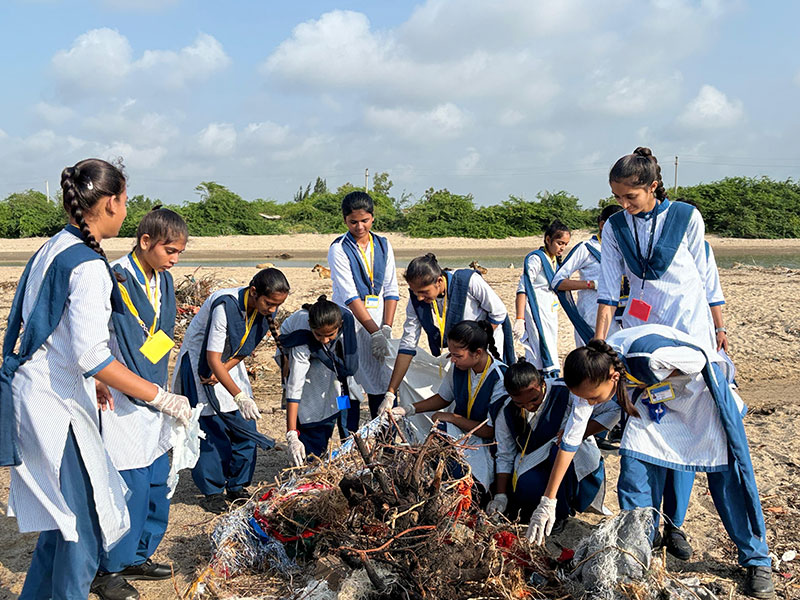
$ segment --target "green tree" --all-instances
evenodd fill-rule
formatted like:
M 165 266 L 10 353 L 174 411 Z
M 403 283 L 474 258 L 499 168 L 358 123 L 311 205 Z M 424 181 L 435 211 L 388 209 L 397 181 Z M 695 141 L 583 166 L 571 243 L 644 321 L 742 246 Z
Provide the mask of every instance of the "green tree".
M 1 203 L 4 207 L 0 212 L 0 218 L 2 222 L 0 226 L 4 237 L 20 238 L 25 237 L 38 237 L 51 236 L 64 226 L 67 219 L 62 206 L 48 199 L 44 193 L 30 189 L 26 191 L 11 194 Z
M 138 195 L 128 199 L 127 208 L 127 214 L 120 229 L 119 237 L 135 237 L 138 225 L 142 218 L 156 206 L 162 203 L 158 200 L 153 200 L 142 195 Z

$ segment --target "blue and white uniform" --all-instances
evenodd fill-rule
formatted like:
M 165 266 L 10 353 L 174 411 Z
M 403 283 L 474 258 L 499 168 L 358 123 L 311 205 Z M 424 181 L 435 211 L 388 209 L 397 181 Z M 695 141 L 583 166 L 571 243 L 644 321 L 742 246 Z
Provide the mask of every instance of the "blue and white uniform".
M 719 272 L 712 246 L 705 240 L 704 245 L 707 262 L 706 289 L 707 299 L 710 307 L 725 305 L 725 299 L 721 286 Z
M 511 399 L 506 401 L 496 420 L 495 436 L 497 441 L 497 472 L 513 474 L 510 498 L 512 517 L 519 512 L 521 520 L 527 520 L 538 503 L 546 488 L 558 448 L 556 444 L 558 432 L 563 430 L 566 441 L 559 447 L 577 453 L 557 493 L 556 518 L 564 518 L 573 510 L 584 511 L 592 504 L 602 505 L 603 495 L 595 502 L 598 495 L 604 488 L 604 467 L 601 455 L 593 436 L 583 439 L 589 420 L 595 420 L 610 429 L 619 418 L 619 410 L 616 405 L 591 407 L 584 422 L 578 423 L 570 419 L 575 405 L 580 399 L 569 393 L 562 379 L 548 380 L 545 398 L 537 411 L 532 412 L 516 407 Z
M 507 396 L 503 381 L 506 364 L 491 358 L 485 377 L 483 372 L 477 373 L 472 369 L 464 370 L 453 368 L 447 371 L 437 391 L 438 395 L 450 404 L 445 410 L 479 423 L 487 420 L 488 427 L 494 427 L 497 414 Z M 494 461 L 484 439 L 472 435 L 467 445 L 473 447 L 465 451 L 465 457 L 471 468 L 473 476 L 487 491 L 494 479 Z M 452 423 L 444 423 L 447 432 L 456 437 L 460 437 L 467 433 Z M 470 403 L 469 390 L 472 390 L 473 399 Z
M 556 292 L 562 306 L 575 327 L 575 339 L 576 347 L 581 347 L 593 337 L 597 311 L 597 301 L 599 281 L 602 276 L 601 269 L 601 242 L 594 234 L 589 240 L 577 244 L 569 253 L 556 272 L 551 283 L 552 290 Z M 592 281 L 596 284 L 594 289 L 585 289 L 577 290 L 577 302 L 571 300 L 571 294 L 576 292 L 558 292 L 558 287 L 563 281 L 568 279 L 578 271 L 581 280 Z M 612 334 L 619 329 L 619 323 L 614 319 L 610 326 L 608 335 Z M 577 315 L 567 312 L 570 307 L 572 301 L 577 309 Z
M 361 359 L 357 349 L 358 340 L 354 316 L 346 308 L 342 308 L 343 324 L 336 339 L 324 346 L 314 338 L 309 323 L 307 310 L 301 308 L 281 323 L 281 344 L 288 352 L 289 372 L 286 384 L 287 403 L 298 403 L 297 426 L 300 433 L 299 438 L 304 445 L 308 455 L 324 456 L 338 416 L 342 409 L 337 400 L 338 396 L 360 397 L 361 389 L 356 379 Z
M 494 331 L 494 340 L 498 351 L 502 353 L 504 361 L 513 360 L 513 344 L 509 353 L 509 345 L 514 341 L 511 337 L 507 309 L 497 294 L 478 272 L 466 268 L 453 272 L 446 271 L 447 285 L 447 312 L 443 312 L 444 298 L 435 299 L 439 315 L 445 319 L 445 340 L 441 338 L 432 303 L 419 302 L 412 293 L 407 306 L 402 338 L 400 341 L 398 353 L 414 356 L 422 331 L 426 333 L 431 354 L 438 357 L 447 349 L 446 337 L 451 327 L 462 320 L 486 320 L 490 323 L 497 326 Z
M 387 238 L 371 233 L 371 243 L 363 253 L 352 235 L 348 233 L 334 240 L 328 251 L 328 262 L 331 272 L 333 290 L 332 301 L 343 307 L 349 306 L 354 300 L 359 299 L 367 305 L 367 296 L 375 296 L 376 305 L 366 309 L 379 328 L 383 323 L 384 303 L 388 300 L 399 301 L 399 294 L 394 253 L 391 245 Z M 356 377 L 359 383 L 367 393 L 376 397 L 369 408 L 376 410 L 388 387 L 391 371 L 384 362 L 376 360 L 371 352 L 370 335 L 356 318 L 356 328 L 358 336 L 359 371 Z
M 204 495 L 239 491 L 250 483 L 254 472 L 257 447 L 270 448 L 275 443 L 258 432 L 254 421 L 244 419 L 231 395 L 222 384 L 204 385 L 200 378 L 212 375 L 205 355 L 209 351 L 221 353 L 223 363 L 233 357 L 247 357 L 269 331 L 267 319 L 259 314 L 255 314 L 249 330 L 245 299 L 248 287 L 218 290 L 207 299 L 189 325 L 177 359 L 172 381 L 173 391 L 187 396 L 192 406 L 203 405 L 200 424 L 207 437 L 201 440 L 200 457 L 192 472 L 193 480 Z M 229 371 L 230 376 L 242 392 L 252 398 L 252 389 L 243 359 Z
M 114 361 L 109 348 L 109 324 L 112 314 L 113 281 L 106 261 L 85 245 L 79 229 L 69 225 L 44 244 L 27 265 L 15 294 L 3 349 L 2 388 L 2 419 L 15 419 L 11 441 L 4 435 L 4 444 L 14 441 L 17 455 L 2 456 L 3 464 L 12 464 L 8 514 L 16 517 L 20 532 L 41 531 L 20 598 L 65 597 L 87 597 L 103 549 L 109 549 L 125 535 L 130 525 L 125 499 L 127 489 L 107 453 L 100 435 L 94 375 Z M 22 329 L 19 351 L 14 348 Z
M 114 410 L 100 412 L 102 436 L 109 454 L 131 492 L 127 502 L 131 520 L 131 530 L 113 550 L 103 556 L 100 566 L 100 572 L 118 572 L 129 566 L 144 563 L 156 550 L 166 531 L 170 506 L 167 482 L 170 465 L 168 454 L 174 418 L 131 399 L 120 391 L 110 388 L 114 401 Z M 125 277 L 125 281 L 118 284 L 128 288 L 130 298 L 146 326 L 150 328 L 155 317 L 155 330 L 165 331 L 169 337 L 173 336 L 176 311 L 172 276 L 168 272 L 156 273 L 147 281 L 142 270 L 129 253 L 111 264 L 112 268 Z M 168 369 L 169 352 L 163 359 L 163 368 L 139 372 L 135 365 L 129 365 L 120 346 L 120 336 L 133 335 L 131 347 L 135 352 L 146 340 L 146 335 L 137 321 L 125 332 L 118 332 L 112 325 L 111 352 L 119 362 L 146 379 L 164 388 L 168 386 Z M 128 318 L 138 321 L 131 313 Z
M 551 287 L 552 281 L 558 266 L 555 258 L 552 258 L 541 248 L 528 254 L 525 259 L 516 294 L 525 294 L 527 299 L 525 310 L 525 334 L 522 339 L 526 360 L 532 364 L 548 378 L 555 378 L 559 376 L 560 368 L 558 353 L 558 314 L 560 303 L 556 294 Z
M 726 364 L 711 346 L 701 346 L 690 336 L 674 328 L 651 324 L 621 330 L 607 340 L 623 359 L 630 375 L 651 391 L 638 389 L 631 395 L 640 417 L 629 417 L 620 446 L 621 469 L 618 487 L 620 506 L 624 509 L 660 505 L 668 472 L 707 472 L 710 492 L 724 526 L 739 550 L 739 562 L 744 566 L 770 565 L 765 535 L 766 531 L 742 418 L 744 408 L 741 400 L 726 381 Z M 649 402 L 658 389 L 668 399 L 662 403 Z
M 630 298 L 621 322 L 623 327 L 633 327 L 646 322 L 630 314 L 635 300 L 644 301 L 652 307 L 647 322 L 667 325 L 689 334 L 699 343 L 706 345 L 713 344 L 715 339 L 707 294 L 707 263 L 704 245 L 704 224 L 699 212 L 689 205 L 664 199 L 650 212 L 631 215 L 624 211 L 613 214 L 605 224 L 602 235 L 602 257 L 600 286 L 597 303 L 617 306 L 620 298 L 619 282 L 624 274 L 628 277 L 630 284 Z

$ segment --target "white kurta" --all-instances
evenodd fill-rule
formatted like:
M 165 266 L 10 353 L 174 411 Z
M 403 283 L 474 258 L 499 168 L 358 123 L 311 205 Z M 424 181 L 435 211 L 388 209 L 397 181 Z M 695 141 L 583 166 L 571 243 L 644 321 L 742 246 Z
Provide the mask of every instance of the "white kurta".
M 560 308 L 560 304 L 556 295 L 552 290 L 545 274 L 541 259 L 538 254 L 531 254 L 523 267 L 526 271 L 530 279 L 539 309 L 539 315 L 545 342 L 549 351 L 553 364 L 547 371 L 554 371 L 560 369 L 558 350 L 558 312 Z M 539 370 L 544 370 L 539 341 L 540 337 L 532 315 L 530 305 L 526 299 L 525 310 L 525 334 L 521 341 L 525 350 L 526 360 L 531 363 Z M 526 293 L 523 273 L 520 277 L 517 290 L 517 294 Z
M 712 247 L 708 245 L 707 265 L 706 288 L 707 299 L 710 307 L 725 304 L 725 298 L 721 286 L 719 272 Z
M 370 343 L 370 334 L 356 318 L 356 329 L 358 336 L 359 368 L 356 379 L 368 394 L 384 394 L 387 390 L 391 372 L 385 362 L 376 360 L 372 355 Z M 328 253 L 328 263 L 330 268 L 333 289 L 332 301 L 345 308 L 359 296 L 349 260 L 340 242 L 331 244 Z M 367 311 L 379 327 L 383 324 L 384 302 L 390 299 L 399 300 L 399 294 L 394 253 L 391 245 L 387 239 L 386 265 L 378 306 Z M 366 252 L 370 269 L 372 257 Z M 360 259 L 364 261 L 364 256 L 359 253 Z
M 188 353 L 192 366 L 192 373 L 198 393 L 198 403 L 205 405 L 201 416 L 208 416 L 216 414 L 207 400 L 198 372 L 199 359 L 205 337 L 207 323 L 211 320 L 207 350 L 224 354 L 228 346 L 227 331 L 227 318 L 224 305 L 218 305 L 212 314 L 211 307 L 215 300 L 222 295 L 230 295 L 238 302 L 239 293 L 242 288 L 229 288 L 216 291 L 206 300 L 191 322 L 184 336 L 184 340 L 178 355 L 172 381 L 172 388 L 175 393 L 183 393 L 180 379 L 183 355 Z M 252 398 L 252 392 L 244 361 L 240 362 L 228 372 L 236 385 L 246 394 Z M 230 394 L 220 382 L 213 387 L 222 412 L 235 412 L 238 407 Z M 243 321 L 247 318 L 246 312 L 240 310 L 239 313 Z
M 147 467 L 172 447 L 170 441 L 174 419 L 161 412 L 131 402 L 127 396 L 115 389 L 111 388 L 114 401 L 114 410 L 101 412 L 102 436 L 107 449 L 117 469 L 126 470 Z M 128 254 L 111 264 L 120 265 L 126 270 L 129 281 L 137 281 L 134 267 Z M 112 326 L 109 346 L 114 357 L 124 365 L 126 364 L 120 350 L 115 331 Z M 158 291 L 159 274 L 155 273 L 148 283 L 152 294 Z M 164 381 L 152 382 L 163 387 L 167 386 L 166 376 Z M 154 294 L 159 300 L 159 312 L 162 300 L 159 294 Z M 141 288 L 146 293 L 146 287 L 139 282 Z
M 704 223 L 698 211 L 694 210 L 687 228 L 670 266 L 659 279 L 642 282 L 640 270 L 632 273 L 623 257 L 611 223 L 607 222 L 602 233 L 602 275 L 598 297 L 598 302 L 616 306 L 619 300 L 620 292 L 618 283 L 623 275 L 627 275 L 630 282 L 630 298 L 621 322 L 625 329 L 645 323 L 630 315 L 631 302 L 635 299 L 642 300 L 652 306 L 648 323 L 668 325 L 689 334 L 699 343 L 704 339 L 714 344 L 715 336 L 706 290 L 707 266 L 704 244 Z M 622 213 L 633 233 L 633 227 L 637 228 L 641 255 L 646 255 L 651 235 L 652 217 L 641 218 Z M 661 238 L 665 219 L 671 209 L 671 205 L 656 216 L 655 243 Z
M 289 373 L 286 384 L 286 392 L 287 402 L 298 402 L 298 420 L 300 424 L 306 425 L 320 422 L 339 412 L 337 398 L 341 393 L 341 387 L 333 371 L 311 355 L 308 345 L 303 344 L 289 349 Z M 308 312 L 304 309 L 300 309 L 287 318 L 281 325 L 281 334 L 288 334 L 300 329 L 310 329 L 308 321 Z M 353 377 L 348 377 L 348 383 L 351 399 L 361 400 L 361 389 Z
M 109 329 L 112 283 L 107 267 L 101 260 L 84 262 L 73 270 L 69 283 L 69 298 L 63 315 L 51 336 L 16 373 L 12 385 L 18 429 L 17 441 L 22 464 L 12 468 L 9 498 L 9 516 L 16 516 L 20 532 L 59 530 L 66 541 L 78 541 L 75 516 L 68 507 L 60 489 L 60 469 L 64 448 L 71 427 L 91 483 L 104 546 L 106 550 L 128 531 L 130 522 L 125 501 L 126 487 L 105 450 L 98 428 L 97 407 L 94 374 L 114 361 L 109 349 Z M 45 273 L 55 256 L 68 247 L 82 242 L 69 232 L 62 231 L 48 241 L 34 260 L 26 287 L 22 311 L 23 326 L 32 309 Z
M 714 362 L 722 363 L 722 359 L 712 348 L 704 347 L 704 352 L 685 347 L 663 347 L 651 353 L 649 361 L 650 368 L 659 380 L 671 382 L 676 398 L 665 403 L 666 411 L 658 424 L 651 418 L 647 406 L 638 401 L 635 405 L 640 416 L 628 418 L 620 448 L 620 453 L 654 464 L 681 470 L 715 471 L 727 469 L 727 440 L 716 404 L 701 374 L 707 356 Z M 635 340 L 644 335 L 654 334 L 698 345 L 692 337 L 673 328 L 652 324 L 624 330 L 607 339 L 608 343 L 619 353 L 630 357 L 628 349 Z M 731 389 L 740 412 L 744 409 L 741 400 Z M 669 376 L 676 369 L 682 374 Z
M 497 326 L 494 331 L 494 339 L 497 350 L 502 356 L 504 338 L 502 324 L 508 315 L 506 307 L 497 294 L 477 272 L 470 277 L 463 316 L 463 320 L 486 320 Z M 409 299 L 406 309 L 406 316 L 399 348 L 400 352 L 415 353 L 422 331 L 422 327 L 412 303 Z M 443 307 L 443 298 L 437 298 L 436 302 L 441 316 Z M 432 303 L 429 311 L 433 314 Z

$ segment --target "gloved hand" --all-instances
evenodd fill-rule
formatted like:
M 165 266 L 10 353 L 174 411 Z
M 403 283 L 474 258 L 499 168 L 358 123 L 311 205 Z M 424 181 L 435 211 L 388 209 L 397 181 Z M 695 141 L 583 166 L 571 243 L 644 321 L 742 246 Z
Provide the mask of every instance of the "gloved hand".
M 388 341 L 381 329 L 379 329 L 370 335 L 370 347 L 373 357 L 377 360 L 382 362 L 389 351 Z
M 557 500 L 542 496 L 539 504 L 533 513 L 530 520 L 526 535 L 528 541 L 537 545 L 542 545 L 546 536 L 549 536 L 556 520 L 556 510 Z
M 256 420 L 261 418 L 260 412 L 254 400 L 248 396 L 245 392 L 241 392 L 235 396 L 234 399 L 243 417 L 248 420 Z
M 392 339 L 392 329 L 391 325 L 385 324 L 384 323 L 381 327 L 381 331 L 384 336 L 385 338 L 386 336 L 387 341 Z
M 497 513 L 503 513 L 506 511 L 508 504 L 508 496 L 503 493 L 497 493 L 491 501 L 487 504 L 486 513 L 490 515 Z
M 294 430 L 291 430 L 286 433 L 286 438 L 288 445 L 288 452 L 294 466 L 300 466 L 304 464 L 306 457 L 306 451 L 305 447 L 299 439 L 298 431 Z
M 387 391 L 384 397 L 384 399 L 381 403 L 378 408 L 377 414 L 382 415 L 386 412 L 392 410 L 393 407 L 396 400 L 396 396 L 392 391 Z
M 188 426 L 191 419 L 191 407 L 188 398 L 184 396 L 168 392 L 157 385 L 158 391 L 155 397 L 149 404 L 154 408 L 167 415 L 174 417 L 179 425 Z
M 391 409 L 392 414 L 395 419 L 409 416 L 413 416 L 416 412 L 415 406 L 412 404 L 407 404 L 409 405 L 398 406 Z
M 517 341 L 521 341 L 525 333 L 525 318 L 516 318 L 512 328 L 513 338 Z

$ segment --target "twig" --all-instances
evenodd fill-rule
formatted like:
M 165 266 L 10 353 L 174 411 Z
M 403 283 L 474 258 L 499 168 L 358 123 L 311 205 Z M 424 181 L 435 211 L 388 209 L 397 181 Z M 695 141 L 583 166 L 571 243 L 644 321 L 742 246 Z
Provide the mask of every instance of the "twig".
M 404 444 L 410 445 L 408 440 L 395 419 L 391 411 L 387 411 L 388 418 L 390 422 L 394 427 Z
M 417 526 L 409 528 L 392 537 L 388 541 L 377 548 L 366 550 L 343 546 L 336 549 L 358 553 L 369 553 L 380 552 L 386 549 L 392 542 L 405 535 L 414 531 L 427 530 L 435 530 L 437 526 L 431 525 L 426 525 L 422 526 Z

